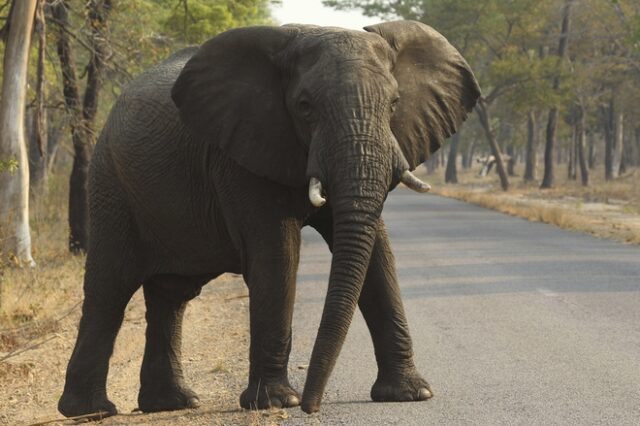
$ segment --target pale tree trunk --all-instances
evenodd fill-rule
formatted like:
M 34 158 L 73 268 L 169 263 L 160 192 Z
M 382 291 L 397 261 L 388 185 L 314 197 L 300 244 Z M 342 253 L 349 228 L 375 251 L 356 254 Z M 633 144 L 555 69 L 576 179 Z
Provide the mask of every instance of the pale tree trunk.
M 587 187 L 589 184 L 589 170 L 587 158 L 586 145 L 585 112 L 582 106 L 579 109 L 579 115 L 576 127 L 576 139 L 577 153 L 582 185 Z
M 509 183 L 507 174 L 504 166 L 502 153 L 496 140 L 494 132 L 491 126 L 491 121 L 485 100 L 481 98 L 478 103 L 476 110 L 483 128 L 487 137 L 492 153 L 496 160 L 496 167 L 500 180 L 502 189 L 506 192 L 509 188 Z
M 19 0 L 14 3 L 11 15 L 9 32 L 5 52 L 3 70 L 2 97 L 0 101 L 0 163 L 16 162 L 18 168 L 13 172 L 6 170 L 0 172 L 0 247 L 4 257 L 13 255 L 20 264 L 35 266 L 31 251 L 31 240 L 29 224 L 29 170 L 24 128 L 25 122 L 25 103 L 28 59 L 31 34 L 37 0 Z
M 553 155 L 556 138 L 556 132 L 558 113 L 558 107 L 552 107 L 549 113 L 546 135 L 546 141 L 544 159 L 544 174 L 541 188 L 552 188 L 554 185 L 554 168 Z M 571 10 L 574 0 L 566 0 L 563 10 L 561 33 L 558 52 L 559 62 L 558 66 L 561 67 L 563 62 L 567 55 L 567 50 L 571 19 Z M 558 91 L 560 87 L 559 68 L 558 73 L 553 81 L 553 90 Z
M 624 115 L 623 108 L 616 104 L 614 107 L 613 118 L 613 145 L 611 163 L 611 177 L 614 179 L 619 177 L 621 168 L 622 160 L 624 137 Z

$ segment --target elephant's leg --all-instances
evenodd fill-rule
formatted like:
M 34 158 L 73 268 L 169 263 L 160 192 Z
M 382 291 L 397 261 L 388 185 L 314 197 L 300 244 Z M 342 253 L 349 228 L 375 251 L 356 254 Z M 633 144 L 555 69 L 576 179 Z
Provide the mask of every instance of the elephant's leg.
M 286 235 L 281 235 L 267 248 L 258 249 L 249 259 L 249 266 L 244 273 L 250 296 L 250 331 L 251 335 L 250 356 L 250 370 L 248 388 L 241 394 L 240 403 L 244 409 L 261 409 L 273 407 L 288 407 L 300 405 L 300 395 L 291 386 L 288 380 L 288 361 L 291 348 L 291 327 L 295 290 L 295 282 L 299 257 L 300 241 L 300 226 L 291 224 L 284 226 L 282 230 Z
M 132 256 L 125 261 L 129 253 L 124 250 L 119 253 L 119 262 L 109 256 L 108 252 L 90 249 L 88 254 L 84 288 L 85 294 L 77 339 L 67 370 L 64 390 L 58 405 L 59 412 L 68 417 L 97 413 L 96 418 L 104 417 L 117 414 L 116 406 L 107 398 L 106 387 L 109 360 L 112 354 L 115 340 L 123 319 L 126 305 L 139 286 L 135 278 L 136 274 L 130 264 L 126 264 Z
M 418 373 L 414 364 L 412 344 L 396 274 L 394 258 L 382 220 L 380 218 L 375 244 L 365 282 L 359 301 L 359 306 L 372 336 L 378 368 L 378 377 L 371 390 L 371 396 L 374 401 L 413 401 L 429 399 L 432 395 L 428 384 Z
M 359 303 L 360 308 L 371 334 L 378 366 L 378 377 L 371 390 L 371 396 L 374 401 L 409 401 L 429 399 L 432 395 L 429 386 L 416 370 L 413 359 L 413 349 L 396 274 L 394 259 L 382 219 L 378 223 L 377 235 Z M 332 251 L 333 232 L 330 209 L 323 209 L 308 223 L 322 235 Z
M 146 317 L 147 323 L 145 351 L 140 375 L 141 386 L 138 398 L 139 408 L 145 412 L 165 411 L 199 407 L 199 400 L 196 394 L 185 386 L 181 363 L 181 343 L 183 315 L 188 302 L 199 294 L 204 281 L 185 277 L 164 275 L 154 277 L 144 282 L 143 286 L 146 308 Z

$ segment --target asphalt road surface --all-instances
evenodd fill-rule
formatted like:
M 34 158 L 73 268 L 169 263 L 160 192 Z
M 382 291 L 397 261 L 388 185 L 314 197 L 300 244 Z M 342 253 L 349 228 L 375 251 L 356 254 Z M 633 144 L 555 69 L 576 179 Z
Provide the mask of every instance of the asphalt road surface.
M 421 195 L 400 189 L 391 193 L 383 212 L 395 254 L 404 302 L 413 339 L 417 366 L 431 385 L 435 395 L 430 401 L 413 403 L 372 403 L 368 393 L 377 373 L 371 341 L 361 315 L 358 311 L 327 388 L 320 414 L 308 416 L 298 409 L 289 410 L 290 420 L 285 424 L 372 425 L 640 425 L 640 247 L 620 244 L 497 213 L 450 199 Z M 291 383 L 301 392 L 326 293 L 331 254 L 314 230 L 305 228 L 294 319 Z

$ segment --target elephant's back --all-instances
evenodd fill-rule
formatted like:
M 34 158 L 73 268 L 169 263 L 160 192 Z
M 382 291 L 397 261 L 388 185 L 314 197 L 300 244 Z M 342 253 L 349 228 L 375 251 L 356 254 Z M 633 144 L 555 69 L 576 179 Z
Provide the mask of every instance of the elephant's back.
M 180 146 L 188 137 L 188 133 L 180 120 L 177 109 L 171 98 L 171 88 L 186 63 L 197 50 L 197 48 L 187 48 L 175 53 L 162 62 L 152 67 L 130 82 L 125 88 L 114 105 L 96 146 L 95 156 L 110 159 L 105 162 L 97 162 L 113 167 L 115 172 L 126 181 L 130 173 L 136 174 L 136 169 L 153 169 L 152 163 L 167 161 L 171 156 L 175 160 L 174 152 L 181 150 Z
M 170 94 L 171 88 L 188 60 L 196 53 L 199 47 L 189 47 L 176 52 L 160 63 L 150 68 L 141 74 L 129 83 L 124 90 L 120 99 L 126 99 L 131 98 L 135 99 L 142 98 L 146 98 L 150 100 L 163 101 L 170 100 Z M 116 109 L 118 105 L 116 102 Z
M 144 130 L 152 130 L 152 134 L 162 132 L 164 126 L 179 123 L 178 111 L 171 98 L 171 89 L 184 66 L 197 50 L 197 48 L 186 48 L 172 55 L 164 61 L 152 67 L 130 82 L 125 88 L 113 107 L 105 128 L 105 133 L 122 132 L 128 132 L 118 137 L 108 138 L 114 141 L 125 141 L 135 136 L 135 131 L 140 131 L 140 136 L 144 136 Z

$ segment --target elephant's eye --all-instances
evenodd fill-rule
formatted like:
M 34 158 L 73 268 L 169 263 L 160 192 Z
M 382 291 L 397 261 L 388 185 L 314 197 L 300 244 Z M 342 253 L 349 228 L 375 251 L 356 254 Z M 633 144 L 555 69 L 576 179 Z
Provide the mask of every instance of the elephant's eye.
M 312 111 L 312 107 L 310 103 L 308 101 L 304 100 L 300 100 L 298 103 L 298 108 L 301 115 L 305 117 L 309 117 L 311 115 Z
M 398 96 L 391 101 L 390 108 L 393 113 L 395 111 L 400 100 L 400 99 Z

